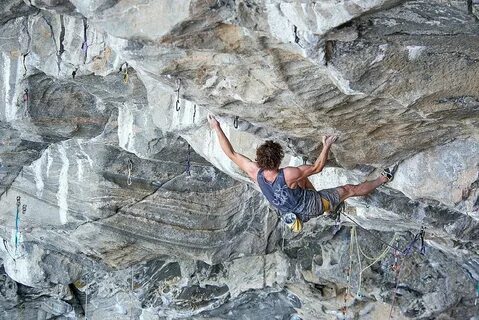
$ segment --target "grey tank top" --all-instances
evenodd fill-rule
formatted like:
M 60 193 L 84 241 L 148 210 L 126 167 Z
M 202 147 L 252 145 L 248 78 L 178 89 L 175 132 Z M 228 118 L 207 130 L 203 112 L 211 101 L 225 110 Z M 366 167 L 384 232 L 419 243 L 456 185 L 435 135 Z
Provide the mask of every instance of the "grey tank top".
M 304 189 L 298 187 L 294 189 L 288 187 L 285 180 L 283 169 L 280 169 L 274 181 L 269 183 L 264 176 L 262 168 L 257 175 L 257 182 L 262 192 L 269 202 L 282 213 L 292 212 L 298 214 L 303 212 L 309 199 L 313 194 Z

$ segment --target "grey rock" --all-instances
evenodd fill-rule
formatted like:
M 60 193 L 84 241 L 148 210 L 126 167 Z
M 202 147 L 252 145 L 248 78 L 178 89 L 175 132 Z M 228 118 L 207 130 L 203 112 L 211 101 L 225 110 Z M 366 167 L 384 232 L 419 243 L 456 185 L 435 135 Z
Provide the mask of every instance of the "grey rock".
M 474 292 L 479 277 L 478 238 L 479 196 L 478 129 L 478 25 L 476 1 L 274 1 L 201 1 L 31 0 L 0 3 L 0 97 L 0 319 L 386 319 L 391 311 L 396 318 L 429 319 L 477 319 Z M 395 179 L 368 196 L 349 200 L 338 230 L 333 219 L 321 217 L 309 221 L 299 236 L 284 230 L 276 215 L 248 178 L 220 151 L 216 137 L 207 126 L 206 115 L 215 113 L 236 150 L 254 159 L 254 148 L 267 139 L 279 140 L 286 152 L 283 165 L 311 163 L 319 154 L 321 134 L 340 134 L 326 169 L 311 179 L 318 189 L 373 179 L 383 167 L 401 162 Z M 420 254 L 421 240 L 411 247 L 413 254 L 402 257 L 399 275 L 391 268 L 396 262 L 386 244 L 404 249 L 418 233 L 425 226 L 425 255 Z M 16 221 L 16 196 L 27 209 Z

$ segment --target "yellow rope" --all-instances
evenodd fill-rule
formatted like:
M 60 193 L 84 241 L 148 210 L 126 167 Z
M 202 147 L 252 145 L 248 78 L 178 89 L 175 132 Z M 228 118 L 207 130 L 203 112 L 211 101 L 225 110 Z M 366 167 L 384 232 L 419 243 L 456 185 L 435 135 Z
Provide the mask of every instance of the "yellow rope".
M 344 297 L 344 307 L 342 308 L 342 312 L 345 317 L 348 310 L 347 305 L 347 300 L 349 293 L 350 295 L 351 280 L 352 268 L 353 246 L 353 239 L 356 226 L 351 227 L 350 236 L 349 257 L 349 266 L 347 278 L 347 285 Z
M 354 234 L 354 240 L 355 240 L 358 257 L 360 269 L 359 275 L 357 294 L 359 296 L 361 290 L 362 280 L 362 273 L 368 269 L 373 265 L 386 256 L 390 249 L 390 247 L 386 246 L 385 250 L 381 253 L 375 258 L 371 258 L 364 254 L 364 253 L 359 244 L 357 237 L 357 233 L 356 229 L 350 231 Z M 370 260 L 374 260 L 369 265 L 364 268 L 361 267 L 361 260 L 359 254 L 360 251 L 364 256 Z M 391 247 L 395 239 L 395 234 L 389 244 Z

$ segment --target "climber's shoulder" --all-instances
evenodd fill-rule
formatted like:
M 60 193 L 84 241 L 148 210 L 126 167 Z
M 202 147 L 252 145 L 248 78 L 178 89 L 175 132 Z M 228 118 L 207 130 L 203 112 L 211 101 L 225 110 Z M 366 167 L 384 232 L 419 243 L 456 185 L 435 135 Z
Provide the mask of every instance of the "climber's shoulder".
M 292 166 L 284 167 L 283 170 L 285 179 L 287 183 L 292 183 L 298 180 L 299 180 L 303 179 L 310 175 L 308 170 L 310 170 L 311 166 L 307 165 L 302 165 L 296 167 Z

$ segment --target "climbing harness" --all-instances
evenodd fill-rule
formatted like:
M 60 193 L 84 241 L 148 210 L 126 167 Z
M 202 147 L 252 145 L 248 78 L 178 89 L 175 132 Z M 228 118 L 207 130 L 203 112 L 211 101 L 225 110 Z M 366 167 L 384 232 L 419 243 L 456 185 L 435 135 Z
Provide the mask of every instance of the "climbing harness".
M 129 80 L 128 68 L 129 66 L 128 67 L 128 62 L 125 62 L 124 66 L 125 66 L 123 70 L 121 69 L 123 68 L 123 64 L 122 67 L 119 69 L 122 70 L 123 71 L 123 80 L 124 84 L 127 84 Z
M 132 180 L 131 175 L 133 168 L 133 161 L 130 159 L 128 159 L 128 171 L 127 184 L 129 187 L 132 183 Z
M 191 176 L 191 170 L 190 172 L 191 166 L 191 147 L 192 146 L 188 145 L 187 158 L 185 164 L 185 171 L 187 176 Z
M 239 116 L 235 116 L 233 121 L 233 125 L 235 129 L 238 129 L 239 123 Z
M 83 63 L 85 64 L 87 59 L 88 52 L 88 48 L 89 46 L 87 42 L 87 28 L 88 30 L 87 19 L 85 18 L 83 18 L 83 35 L 84 41 L 82 42 L 81 49 L 83 51 L 84 55 Z
M 197 107 L 195 103 L 194 105 L 193 120 L 193 124 L 195 121 L 196 111 L 196 107 Z
M 176 111 L 180 111 L 181 107 L 180 106 L 180 93 L 181 85 L 181 81 L 179 78 L 176 80 L 177 88 L 175 91 L 177 95 L 176 98 L 175 107 Z

